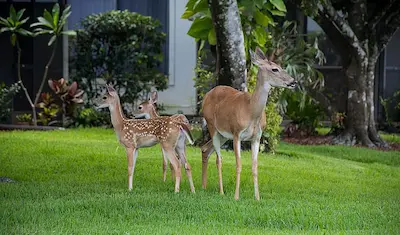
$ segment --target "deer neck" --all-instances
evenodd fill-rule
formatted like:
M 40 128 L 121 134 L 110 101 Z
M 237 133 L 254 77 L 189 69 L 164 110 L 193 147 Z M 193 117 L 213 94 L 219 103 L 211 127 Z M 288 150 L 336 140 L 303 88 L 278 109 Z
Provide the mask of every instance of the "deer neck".
M 116 131 L 118 131 L 122 130 L 125 117 L 122 111 L 122 107 L 121 107 L 119 99 L 117 99 L 114 104 L 113 104 L 109 106 L 111 117 L 111 121 L 113 126 Z
M 257 79 L 256 86 L 255 90 L 251 97 L 250 104 L 252 119 L 259 119 L 264 111 L 268 98 L 269 93 L 271 88 L 270 84 L 264 80 L 263 76 L 262 71 L 259 71 L 257 75 Z
M 160 117 L 156 111 L 154 106 L 153 106 L 150 112 L 150 118 L 155 118 Z

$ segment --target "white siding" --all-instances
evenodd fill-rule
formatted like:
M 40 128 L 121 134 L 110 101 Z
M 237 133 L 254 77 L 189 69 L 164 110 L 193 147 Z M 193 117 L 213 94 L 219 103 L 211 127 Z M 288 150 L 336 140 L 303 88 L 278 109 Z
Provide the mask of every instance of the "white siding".
M 169 5 L 170 12 L 169 21 L 169 85 L 168 89 L 159 93 L 159 102 L 163 104 L 166 109 L 163 113 L 170 114 L 174 114 L 182 111 L 185 114 L 196 114 L 196 92 L 194 85 L 193 77 L 195 76 L 194 70 L 196 63 L 196 44 L 194 39 L 187 35 L 187 32 L 191 26 L 191 22 L 180 18 L 185 9 L 186 1 L 178 0 L 170 0 Z

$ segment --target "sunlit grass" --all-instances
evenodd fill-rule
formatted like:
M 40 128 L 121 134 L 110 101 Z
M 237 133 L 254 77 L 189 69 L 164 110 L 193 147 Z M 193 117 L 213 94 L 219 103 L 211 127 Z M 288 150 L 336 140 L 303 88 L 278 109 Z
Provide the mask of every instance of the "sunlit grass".
M 0 234 L 51 234 L 130 234 L 228 234 L 243 233 L 247 234 L 352 233 L 363 234 L 367 233 L 400 234 L 400 152 L 382 152 L 375 150 L 337 146 L 303 146 L 281 143 L 277 155 L 259 154 L 259 178 L 261 202 L 254 201 L 250 153 L 242 152 L 243 166 L 241 181 L 241 197 L 238 202 L 233 199 L 235 183 L 235 160 L 232 152 L 223 151 L 223 169 L 225 196 L 218 195 L 217 176 L 214 154 L 210 159 L 209 170 L 209 186 L 207 190 L 201 190 L 201 155 L 198 147 L 188 147 L 188 159 L 192 167 L 194 183 L 197 191 L 195 195 L 190 193 L 187 179 L 184 175 L 180 194 L 173 193 L 173 182 L 169 176 L 167 182 L 162 182 L 162 158 L 159 146 L 140 150 L 134 178 L 134 188 L 132 192 L 127 191 L 127 168 L 124 150 L 118 143 L 112 129 L 81 129 L 77 130 L 38 132 L 0 132 L 0 175 L 15 179 L 17 183 L 0 183 Z

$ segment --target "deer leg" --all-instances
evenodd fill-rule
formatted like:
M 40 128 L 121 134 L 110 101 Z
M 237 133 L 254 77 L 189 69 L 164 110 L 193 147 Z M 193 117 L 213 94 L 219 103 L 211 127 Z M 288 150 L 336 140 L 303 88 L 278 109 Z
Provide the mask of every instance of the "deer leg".
M 233 140 L 235 156 L 236 158 L 236 185 L 235 196 L 235 200 L 238 200 L 239 198 L 240 178 L 240 175 L 242 167 L 241 162 L 240 150 L 241 148 L 241 142 L 238 136 L 234 136 Z
M 210 140 L 204 145 L 203 145 L 201 149 L 202 149 L 202 188 L 205 189 L 206 189 L 207 183 L 207 175 L 208 161 L 210 156 L 214 151 L 212 140 Z
M 162 151 L 163 157 L 163 179 L 164 183 L 166 181 L 167 165 L 167 158 L 164 152 L 165 151 Z
M 168 160 L 167 154 L 163 148 L 162 147 L 163 159 L 164 157 L 163 162 L 163 179 L 165 183 L 166 180 L 166 171 Z M 169 164 L 171 171 L 171 177 L 173 181 L 175 178 L 175 173 L 174 168 L 171 162 Z
M 179 192 L 180 188 L 181 172 L 180 165 L 175 152 L 174 148 L 170 146 L 167 145 L 169 144 L 164 144 L 162 145 L 164 153 L 167 155 L 167 156 L 174 169 L 175 173 L 175 192 Z
M 131 192 L 133 183 L 133 178 L 134 170 L 136 162 L 138 152 L 137 149 L 133 148 L 126 148 L 127 159 L 128 163 L 128 188 Z
M 189 180 L 190 188 L 191 192 L 195 193 L 195 189 L 192 177 L 191 169 L 190 165 L 187 161 L 186 156 L 186 146 L 185 141 L 186 139 L 184 135 L 183 136 L 181 135 L 179 139 L 175 148 L 175 150 L 178 156 L 181 163 L 184 167 L 186 172 L 186 174 Z
M 222 172 L 222 156 L 220 152 L 220 148 L 226 141 L 219 133 L 215 133 L 214 137 L 213 135 L 213 141 L 212 139 L 214 149 L 215 149 L 217 155 L 216 162 L 217 167 L 218 171 L 219 187 L 220 194 L 223 195 L 224 193 L 223 187 Z
M 175 171 L 173 166 L 171 162 L 169 165 L 171 170 L 171 179 L 174 180 L 175 178 Z
M 251 145 L 252 155 L 252 170 L 254 185 L 255 200 L 260 200 L 258 184 L 258 156 L 259 150 L 260 140 L 259 138 L 257 139 L 252 141 Z

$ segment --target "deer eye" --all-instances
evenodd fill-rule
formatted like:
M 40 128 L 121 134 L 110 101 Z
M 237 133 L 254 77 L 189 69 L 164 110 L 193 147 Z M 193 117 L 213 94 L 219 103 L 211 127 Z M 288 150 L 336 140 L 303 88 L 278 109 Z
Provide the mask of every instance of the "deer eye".
M 140 110 L 144 107 L 141 106 L 139 106 L 138 109 Z
M 105 96 L 101 99 L 106 100 L 108 98 Z
M 276 68 L 273 68 L 272 71 L 274 72 L 278 72 L 280 71 Z

